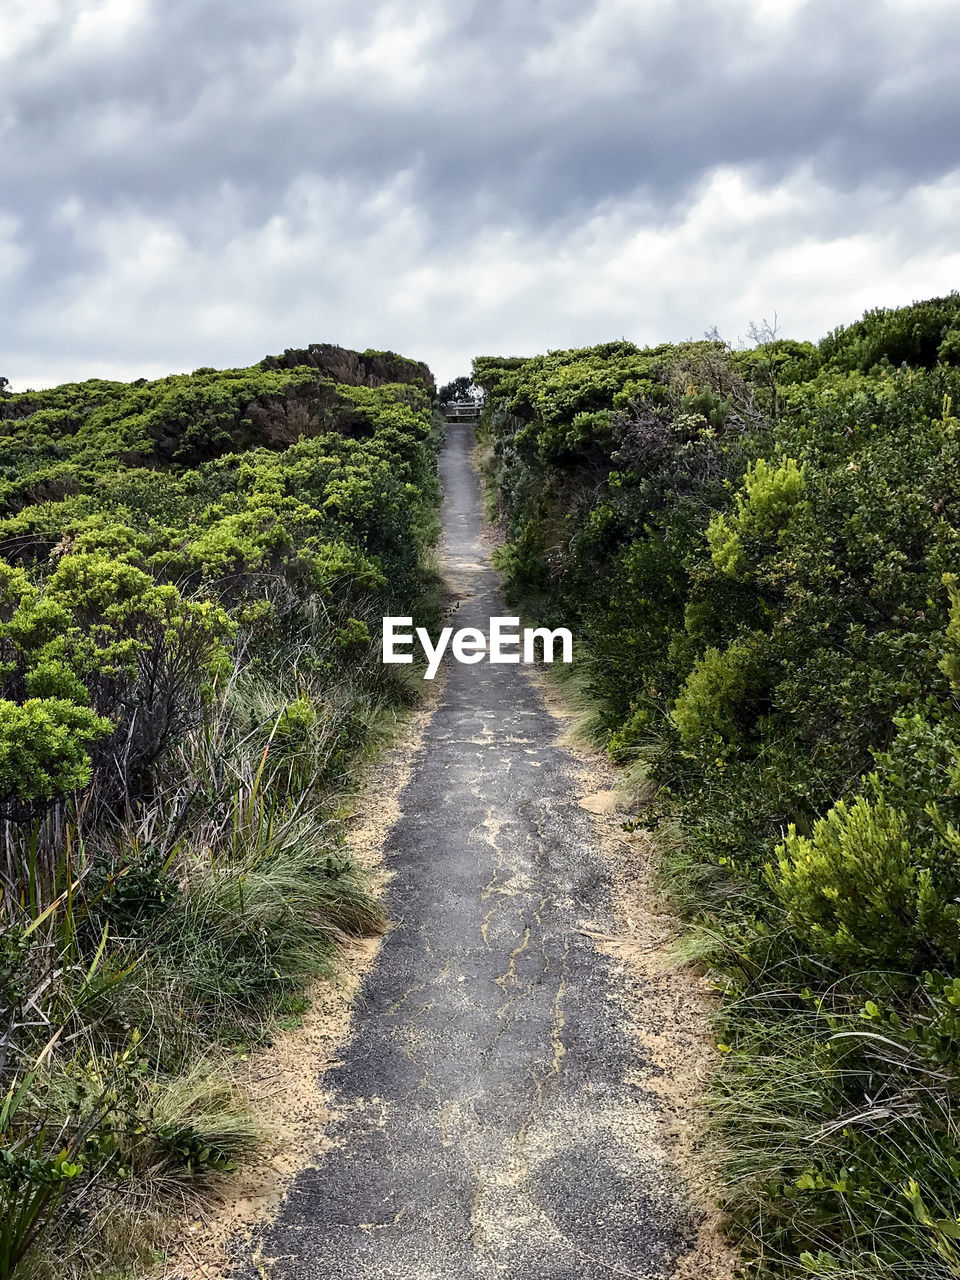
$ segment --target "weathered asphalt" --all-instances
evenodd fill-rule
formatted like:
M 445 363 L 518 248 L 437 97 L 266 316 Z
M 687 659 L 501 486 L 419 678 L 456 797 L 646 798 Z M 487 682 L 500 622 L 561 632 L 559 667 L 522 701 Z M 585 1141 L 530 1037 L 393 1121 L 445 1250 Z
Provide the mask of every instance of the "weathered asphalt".
M 623 1024 L 616 971 L 579 928 L 610 929 L 609 875 L 591 818 L 578 804 L 578 766 L 557 741 L 558 729 L 528 675 L 517 666 L 459 665 L 447 656 L 447 684 L 401 804 L 403 813 L 388 842 L 389 912 L 396 922 L 362 988 L 342 1061 L 323 1079 L 334 1109 L 326 1154 L 296 1178 L 276 1219 L 258 1238 L 260 1263 L 241 1262 L 237 1276 L 275 1280 L 578 1280 L 668 1276 L 692 1243 L 693 1229 L 663 1152 L 635 1117 L 652 1114 L 656 1101 L 636 1080 L 651 1071 Z M 507 612 L 482 545 L 479 483 L 469 461 L 474 437 L 469 427 L 450 426 L 442 463 L 447 574 L 462 600 L 450 623 L 486 629 L 489 616 Z

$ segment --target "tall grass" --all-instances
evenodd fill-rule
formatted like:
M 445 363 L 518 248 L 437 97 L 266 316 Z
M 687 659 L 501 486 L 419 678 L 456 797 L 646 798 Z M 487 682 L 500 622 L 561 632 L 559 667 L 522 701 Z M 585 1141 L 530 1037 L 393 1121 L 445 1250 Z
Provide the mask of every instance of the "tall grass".
M 307 634 L 277 671 L 243 662 L 219 692 L 211 714 L 166 759 L 150 800 L 108 825 L 85 829 L 82 808 L 62 807 L 25 828 L 5 824 L 0 973 L 4 1007 L 0 1060 L 6 1094 L 0 1116 L 0 1279 L 102 1275 L 108 1256 L 89 1234 L 92 1224 L 110 1244 L 110 1266 L 148 1256 L 164 1215 L 209 1192 L 256 1148 L 257 1126 L 231 1076 L 230 1049 L 267 1038 L 279 1003 L 329 971 L 339 944 L 384 928 L 383 912 L 343 849 L 336 813 L 361 753 L 405 692 L 383 684 L 378 672 L 352 669 L 345 679 L 310 667 Z M 131 1219 L 126 1234 L 112 1229 L 118 1213 Z

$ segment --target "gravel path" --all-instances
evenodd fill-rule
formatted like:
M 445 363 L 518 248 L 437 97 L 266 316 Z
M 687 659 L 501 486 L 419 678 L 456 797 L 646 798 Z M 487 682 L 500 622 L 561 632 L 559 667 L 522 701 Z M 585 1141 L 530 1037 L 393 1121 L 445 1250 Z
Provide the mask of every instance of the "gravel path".
M 447 659 L 447 683 L 401 803 L 402 815 L 387 841 L 388 908 L 395 923 L 363 985 L 342 1059 L 322 1081 L 333 1109 L 324 1156 L 296 1177 L 274 1222 L 253 1242 L 258 1260 L 240 1262 L 237 1277 L 288 1280 L 607 1280 L 611 1277 L 667 1277 L 693 1246 L 697 1228 L 665 1152 L 657 1099 L 644 1082 L 656 1071 L 624 1024 L 622 975 L 589 936 L 613 931 L 609 872 L 592 818 L 578 802 L 581 773 L 528 672 L 516 666 L 460 665 Z M 446 573 L 460 604 L 450 623 L 486 629 L 488 616 L 507 613 L 483 544 L 479 484 L 471 466 L 472 430 L 451 425 L 442 459 Z

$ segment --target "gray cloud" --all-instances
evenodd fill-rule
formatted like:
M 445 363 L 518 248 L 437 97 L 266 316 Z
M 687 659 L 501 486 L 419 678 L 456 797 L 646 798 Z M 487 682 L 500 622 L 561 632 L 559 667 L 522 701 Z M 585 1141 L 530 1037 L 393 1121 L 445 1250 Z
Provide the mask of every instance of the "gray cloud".
M 470 257 L 487 254 L 497 280 L 512 237 L 542 274 L 558 253 L 575 259 L 599 222 L 607 227 L 609 263 L 640 230 L 663 235 L 699 225 L 697 210 L 717 173 L 739 172 L 755 195 L 790 189 L 793 212 L 744 226 L 704 218 L 698 234 L 704 270 L 710 270 L 714 244 L 750 235 L 768 256 L 800 242 L 870 232 L 884 253 L 950 252 L 945 210 L 926 209 L 927 240 L 902 221 L 912 192 L 942 180 L 960 166 L 960 104 L 952 56 L 960 35 L 960 9 L 935 0 L 838 6 L 831 0 L 650 0 L 538 0 L 423 0 L 419 5 L 331 0 L 222 3 L 218 0 L 8 0 L 13 10 L 0 60 L 0 229 L 0 280 L 7 271 L 0 335 L 3 370 L 42 378 L 89 358 L 122 371 L 164 357 L 189 363 L 195 346 L 253 359 L 247 345 L 343 336 L 366 320 L 372 345 L 410 309 L 398 289 L 428 294 L 424 272 L 471 278 Z M 310 317 L 310 290 L 324 333 L 287 334 L 286 316 Z M 143 308 L 137 334 L 118 327 L 110 309 L 128 316 L 136 302 Z M 224 307 L 223 331 L 209 334 L 197 313 Z M 436 317 L 436 339 L 424 324 L 426 344 L 439 352 L 448 322 Z M 505 337 L 518 320 L 502 301 Z M 702 321 L 692 292 L 682 314 Z M 630 318 L 611 308 L 608 323 Z

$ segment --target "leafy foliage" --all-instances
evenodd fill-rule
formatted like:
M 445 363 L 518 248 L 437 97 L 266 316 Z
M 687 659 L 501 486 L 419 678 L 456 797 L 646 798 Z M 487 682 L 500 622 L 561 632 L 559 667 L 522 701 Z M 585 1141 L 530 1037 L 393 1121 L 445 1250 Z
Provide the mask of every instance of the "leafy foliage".
M 960 951 L 960 630 L 960 445 L 957 294 L 899 309 L 874 311 L 813 346 L 774 338 L 739 352 L 710 341 L 641 350 L 623 343 L 520 360 L 477 359 L 474 375 L 487 394 L 485 422 L 509 541 L 501 557 L 512 593 L 580 635 L 604 738 L 617 761 L 642 766 L 655 794 L 638 818 L 650 825 L 680 820 L 685 843 L 664 862 L 674 892 L 704 929 L 704 949 L 727 999 L 720 1027 L 726 1056 L 715 1101 L 722 1129 L 729 1218 L 763 1275 L 957 1275 L 960 1045 L 954 1002 Z
M 228 1053 L 268 1034 L 271 1013 L 329 966 L 344 939 L 383 928 L 381 913 L 357 868 L 343 855 L 332 811 L 380 717 L 411 698 L 406 685 L 378 660 L 375 620 L 384 613 L 413 613 L 430 622 L 432 581 L 422 557 L 437 528 L 436 436 L 429 371 L 396 355 L 314 345 L 244 370 L 207 371 L 126 385 L 99 380 L 4 396 L 0 405 L 0 817 L 6 820 L 0 864 L 0 1252 L 0 1276 L 44 1274 L 53 1255 L 58 1275 L 102 1274 L 121 1260 L 98 1241 L 107 1222 L 152 1201 L 160 1210 L 229 1174 L 257 1137 L 230 1075 Z

